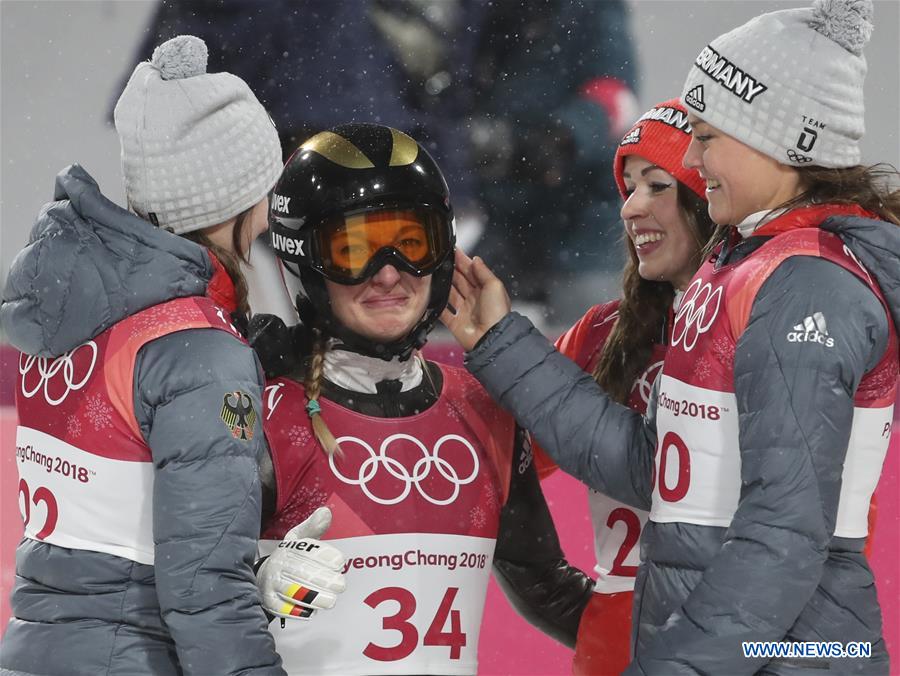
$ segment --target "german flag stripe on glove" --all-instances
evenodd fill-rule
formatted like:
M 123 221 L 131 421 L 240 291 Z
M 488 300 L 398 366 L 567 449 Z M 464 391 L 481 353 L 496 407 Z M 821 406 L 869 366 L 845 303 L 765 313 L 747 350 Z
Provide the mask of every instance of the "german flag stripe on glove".
M 310 589 L 298 584 L 292 584 L 287 591 L 287 595 L 301 603 L 307 604 L 311 604 L 316 597 L 318 596 L 319 592 Z

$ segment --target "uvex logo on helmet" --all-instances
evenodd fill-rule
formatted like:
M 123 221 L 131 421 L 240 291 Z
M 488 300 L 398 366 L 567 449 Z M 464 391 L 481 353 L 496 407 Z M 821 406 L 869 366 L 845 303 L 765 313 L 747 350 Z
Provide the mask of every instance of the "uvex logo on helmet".
M 271 200 L 271 209 L 275 212 L 287 214 L 289 213 L 289 205 L 292 198 L 283 195 L 273 194 Z
M 305 240 L 281 233 L 277 232 L 273 230 L 271 236 L 272 247 L 277 251 L 283 252 L 292 256 L 305 256 L 303 249 Z

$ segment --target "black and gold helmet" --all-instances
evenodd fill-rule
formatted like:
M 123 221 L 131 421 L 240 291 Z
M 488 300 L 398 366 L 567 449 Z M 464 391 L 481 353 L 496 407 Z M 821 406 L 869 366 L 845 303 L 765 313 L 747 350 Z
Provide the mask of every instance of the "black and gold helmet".
M 299 277 L 321 328 L 356 351 L 388 359 L 398 356 L 404 358 L 423 344 L 448 300 L 452 277 L 455 233 L 447 183 L 433 158 L 413 139 L 397 129 L 375 124 L 346 124 L 315 135 L 302 144 L 289 159 L 271 197 L 269 217 L 271 244 L 287 270 Z M 429 304 L 423 317 L 405 338 L 383 345 L 356 334 L 335 321 L 323 279 L 349 285 L 365 282 L 387 263 L 416 276 L 432 275 Z

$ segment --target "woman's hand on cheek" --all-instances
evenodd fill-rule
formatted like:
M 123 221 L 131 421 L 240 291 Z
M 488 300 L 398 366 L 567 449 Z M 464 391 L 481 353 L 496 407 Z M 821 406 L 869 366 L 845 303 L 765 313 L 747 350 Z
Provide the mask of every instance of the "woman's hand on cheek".
M 511 305 L 509 297 L 503 284 L 478 256 L 471 260 L 462 250 L 456 249 L 455 266 L 448 307 L 441 315 L 441 320 L 467 352 L 472 349 L 488 330 L 509 313 Z

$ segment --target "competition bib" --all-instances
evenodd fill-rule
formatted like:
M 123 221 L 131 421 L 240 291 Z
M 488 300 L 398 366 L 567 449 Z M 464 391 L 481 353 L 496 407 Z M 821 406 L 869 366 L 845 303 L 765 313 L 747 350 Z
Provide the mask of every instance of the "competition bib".
M 614 593 L 633 590 L 637 569 L 640 563 L 640 552 L 639 541 L 642 529 L 647 521 L 649 514 L 642 510 L 635 509 L 591 489 L 588 494 L 594 534 L 595 554 L 597 563 L 594 569 L 597 574 L 595 593 Z
M 270 627 L 288 674 L 461 674 L 476 674 L 478 640 L 495 543 L 494 539 L 442 534 L 394 534 L 337 539 L 328 541 L 345 554 L 347 587 L 332 610 L 317 611 L 309 621 L 287 620 L 283 629 L 274 621 Z M 278 543 L 268 539 L 260 543 L 261 554 L 269 554 Z
M 154 559 L 152 511 L 139 508 L 152 497 L 153 467 L 151 462 L 117 460 L 89 453 L 55 437 L 28 427 L 18 426 L 16 440 L 16 456 L 19 469 L 19 504 L 25 527 L 25 537 L 50 543 L 62 547 L 107 553 L 145 564 L 152 564 Z
M 739 500 L 741 481 L 741 460 L 738 448 L 738 413 L 734 394 L 691 385 L 665 374 L 661 375 L 657 411 L 658 439 L 655 460 L 654 483 L 650 518 L 656 522 L 681 522 L 707 526 L 728 527 L 731 522 Z

